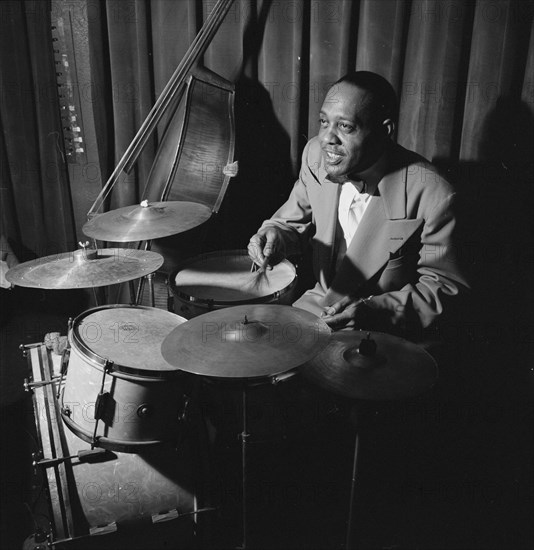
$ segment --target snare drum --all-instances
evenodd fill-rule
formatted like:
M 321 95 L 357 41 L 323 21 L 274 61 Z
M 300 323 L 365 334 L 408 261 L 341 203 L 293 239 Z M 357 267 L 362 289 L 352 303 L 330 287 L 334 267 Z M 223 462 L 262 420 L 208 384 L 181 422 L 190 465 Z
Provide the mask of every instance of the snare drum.
M 169 284 L 174 297 L 175 312 L 189 319 L 215 309 L 255 303 L 273 303 L 290 305 L 294 301 L 297 281 L 296 270 L 291 262 L 284 260 L 262 275 L 258 275 L 251 271 L 252 263 L 245 250 L 215 251 L 183 261 L 169 278 Z
M 69 341 L 71 348 L 65 385 L 61 400 L 61 411 L 64 422 L 77 436 L 86 441 L 92 442 L 96 423 L 95 412 L 98 406 L 98 423 L 96 434 L 98 445 L 113 450 L 137 452 L 144 447 L 175 439 L 179 434 L 179 423 L 184 411 L 185 398 L 183 394 L 185 373 L 170 365 L 163 359 L 160 349 L 164 338 L 185 319 L 167 311 L 141 306 L 116 305 L 99 307 L 88 310 L 76 318 L 69 332 Z

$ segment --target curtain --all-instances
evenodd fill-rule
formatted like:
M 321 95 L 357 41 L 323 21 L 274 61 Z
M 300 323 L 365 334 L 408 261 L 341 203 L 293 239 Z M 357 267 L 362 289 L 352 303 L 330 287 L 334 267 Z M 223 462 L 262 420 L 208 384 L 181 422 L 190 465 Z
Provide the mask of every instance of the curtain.
M 21 259 L 45 256 L 71 249 L 74 245 L 74 221 L 64 153 L 62 149 L 61 129 L 56 87 L 54 60 L 47 15 L 47 1 L 0 2 L 0 190 L 2 229 Z
M 391 81 L 400 96 L 401 111 L 396 136 L 399 143 L 442 165 L 465 190 L 482 174 L 494 175 L 489 166 L 506 166 L 509 174 L 520 166 L 520 177 L 530 177 L 526 153 L 532 142 L 534 107 L 533 1 L 516 0 L 235 0 L 204 58 L 204 65 L 236 84 L 237 153 L 242 171 L 231 183 L 220 218 L 234 227 L 226 235 L 231 244 L 244 245 L 258 224 L 274 210 L 287 195 L 298 172 L 302 147 L 317 132 L 317 116 L 328 85 L 353 68 L 376 71 Z M 60 142 L 47 2 L 2 1 L 0 135 L 3 223 L 8 233 L 39 256 L 51 246 L 67 250 L 75 243 L 72 197 Z M 104 96 L 106 113 L 102 144 L 109 135 L 109 162 L 101 164 L 102 182 L 107 179 L 214 4 L 216 0 L 106 0 L 89 12 L 103 40 L 88 40 L 92 55 L 103 59 L 104 72 L 94 75 L 96 85 L 112 92 Z M 134 204 L 142 191 L 157 142 L 156 134 L 131 174 L 123 178 L 113 191 L 111 208 Z M 90 0 L 74 0 L 90 8 Z

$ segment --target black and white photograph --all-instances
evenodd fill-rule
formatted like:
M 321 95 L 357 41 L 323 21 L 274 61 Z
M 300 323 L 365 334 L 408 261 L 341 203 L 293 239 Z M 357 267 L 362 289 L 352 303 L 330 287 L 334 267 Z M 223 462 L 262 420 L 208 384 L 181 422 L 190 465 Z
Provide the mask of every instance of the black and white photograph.
M 0 548 L 10 550 L 531 550 L 534 540 L 534 0 L 0 0 Z

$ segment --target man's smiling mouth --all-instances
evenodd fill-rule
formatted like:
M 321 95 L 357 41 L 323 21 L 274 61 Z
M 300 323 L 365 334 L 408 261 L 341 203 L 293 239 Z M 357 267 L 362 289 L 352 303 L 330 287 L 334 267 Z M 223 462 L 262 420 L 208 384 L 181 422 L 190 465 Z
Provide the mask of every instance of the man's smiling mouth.
M 342 155 L 327 151 L 324 151 L 325 156 L 327 161 L 332 164 L 335 164 L 339 162 L 343 159 L 343 155 Z

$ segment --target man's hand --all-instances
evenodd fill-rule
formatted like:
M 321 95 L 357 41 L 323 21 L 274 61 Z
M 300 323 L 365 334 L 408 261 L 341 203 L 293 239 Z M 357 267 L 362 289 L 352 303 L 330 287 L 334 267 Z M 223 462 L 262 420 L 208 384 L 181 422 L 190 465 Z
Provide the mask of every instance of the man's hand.
M 349 296 L 343 298 L 330 306 L 325 308 L 322 318 L 333 330 L 339 330 L 345 328 L 349 328 L 356 329 L 363 328 L 368 318 L 369 310 L 367 303 L 368 299 L 354 298 Z
M 8 289 L 12 289 L 12 285 L 5 277 L 6 274 L 9 269 L 9 267 L 6 261 L 1 260 L 0 263 L 0 287 Z
M 251 260 L 261 267 L 265 265 L 266 260 L 270 266 L 275 265 L 285 258 L 285 246 L 280 229 L 273 227 L 269 227 L 259 231 L 259 232 L 252 236 L 248 245 L 248 253 Z

